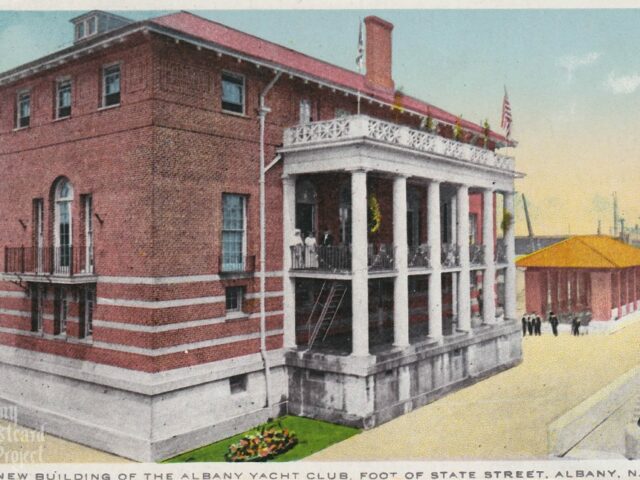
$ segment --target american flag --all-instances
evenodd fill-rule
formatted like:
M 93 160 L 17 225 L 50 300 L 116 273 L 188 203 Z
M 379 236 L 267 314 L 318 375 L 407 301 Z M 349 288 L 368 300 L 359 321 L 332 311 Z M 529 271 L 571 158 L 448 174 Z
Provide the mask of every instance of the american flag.
M 506 132 L 506 138 L 510 139 L 511 133 L 512 117 L 510 103 L 508 97 L 507 91 L 505 86 L 505 91 L 503 100 L 502 113 L 502 122 L 501 126 Z
M 357 52 L 356 63 L 358 67 L 359 73 L 363 73 L 364 59 L 364 46 L 362 30 L 362 21 L 360 21 L 359 26 L 358 51 Z

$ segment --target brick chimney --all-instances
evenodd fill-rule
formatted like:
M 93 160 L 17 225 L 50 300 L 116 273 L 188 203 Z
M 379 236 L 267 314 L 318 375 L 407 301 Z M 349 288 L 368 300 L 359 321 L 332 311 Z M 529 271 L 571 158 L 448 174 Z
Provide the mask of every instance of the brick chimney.
M 393 24 L 390 23 L 376 16 L 367 16 L 364 21 L 366 26 L 366 82 L 375 88 L 392 91 L 394 88 L 394 82 L 392 78 L 392 36 Z

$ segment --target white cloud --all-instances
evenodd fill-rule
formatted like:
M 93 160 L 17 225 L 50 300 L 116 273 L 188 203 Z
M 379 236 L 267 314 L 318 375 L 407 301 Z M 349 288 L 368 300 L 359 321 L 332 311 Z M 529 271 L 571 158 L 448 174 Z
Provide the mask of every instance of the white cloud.
M 605 87 L 615 94 L 629 94 L 635 92 L 640 86 L 640 74 L 622 75 L 616 76 L 612 71 L 605 82 Z
M 567 82 L 572 82 L 574 72 L 579 68 L 588 66 L 596 62 L 600 58 L 601 54 L 598 52 L 590 52 L 581 56 L 567 55 L 558 59 L 558 65 L 566 71 L 567 75 Z

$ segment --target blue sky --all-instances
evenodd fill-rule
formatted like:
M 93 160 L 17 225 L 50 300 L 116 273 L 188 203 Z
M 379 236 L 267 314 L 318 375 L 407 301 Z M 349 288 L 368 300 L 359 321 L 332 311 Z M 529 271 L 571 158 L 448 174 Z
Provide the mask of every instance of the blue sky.
M 617 190 L 621 209 L 631 226 L 640 222 L 640 206 L 636 200 L 637 183 L 640 178 L 640 137 L 636 130 L 640 122 L 640 10 L 429 10 L 255 11 L 195 11 L 200 15 L 354 70 L 359 17 L 376 14 L 394 23 L 393 74 L 397 87 L 472 121 L 488 119 L 492 126 L 498 127 L 504 85 L 508 87 L 514 118 L 514 135 L 521 145 L 511 152 L 516 156 L 518 169 L 528 176 L 517 183 L 517 190 L 528 195 L 535 233 L 594 233 L 599 218 L 606 233 L 611 225 L 611 193 Z M 0 72 L 70 44 L 72 30 L 68 20 L 79 12 L 0 12 Z M 144 19 L 164 12 L 122 11 L 117 13 L 135 19 Z M 518 231 L 523 234 L 524 222 L 519 220 Z

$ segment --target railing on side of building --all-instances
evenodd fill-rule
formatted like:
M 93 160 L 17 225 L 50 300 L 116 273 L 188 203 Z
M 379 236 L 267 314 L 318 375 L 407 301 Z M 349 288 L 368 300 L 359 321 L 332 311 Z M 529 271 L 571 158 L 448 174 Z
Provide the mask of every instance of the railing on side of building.
M 450 268 L 459 266 L 459 248 L 457 244 L 452 244 L 446 243 L 442 244 L 441 251 L 441 261 L 442 267 L 446 268 Z
M 29 247 L 5 247 L 5 273 L 20 274 L 43 275 L 70 276 L 84 274 L 91 274 L 95 273 L 93 250 L 83 245 L 71 245 L 67 246 Z
M 469 254 L 470 264 L 476 266 L 485 264 L 485 250 L 484 245 L 480 244 L 470 244 L 469 247 Z

